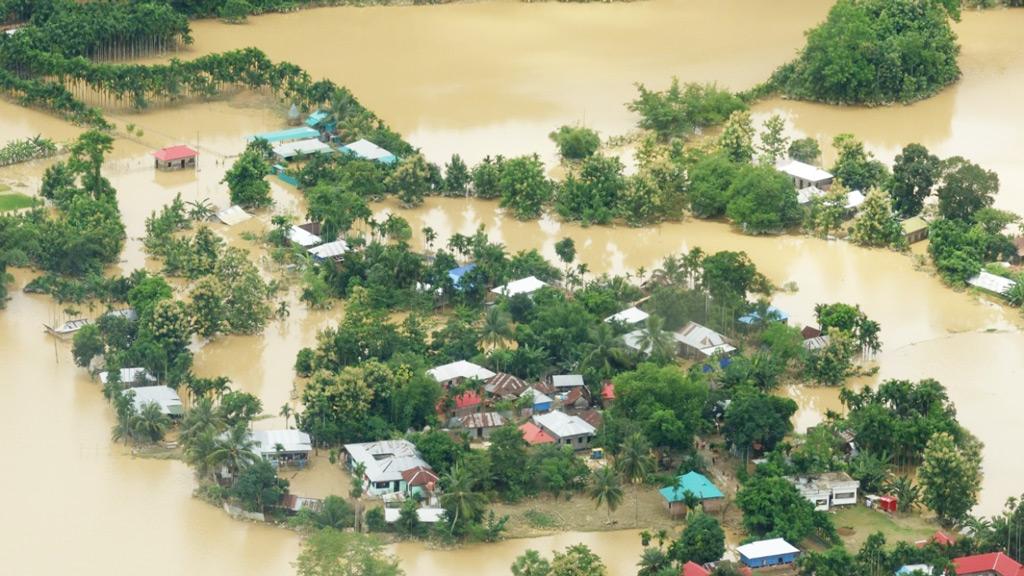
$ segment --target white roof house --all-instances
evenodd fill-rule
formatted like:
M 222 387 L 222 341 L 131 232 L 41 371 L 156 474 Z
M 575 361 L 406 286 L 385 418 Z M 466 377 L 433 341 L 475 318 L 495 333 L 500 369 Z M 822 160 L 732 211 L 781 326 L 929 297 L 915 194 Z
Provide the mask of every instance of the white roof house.
M 624 344 L 632 350 L 645 354 L 649 354 L 650 352 L 651 344 L 642 347 L 640 343 L 645 334 L 645 329 L 638 329 L 625 334 L 622 336 Z
M 226 225 L 231 226 L 236 225 L 251 218 L 251 215 L 239 206 L 233 205 L 216 213 L 216 218 Z
M 578 374 L 571 374 L 567 375 L 552 375 L 552 385 L 557 389 L 566 389 L 584 386 L 583 376 Z
M 604 319 L 604 321 L 609 323 L 618 322 L 629 325 L 637 324 L 646 320 L 649 316 L 649 314 L 634 306 L 621 311 Z
M 284 453 L 308 453 L 312 451 L 311 439 L 309 435 L 299 430 L 293 429 L 285 430 L 256 430 L 251 433 L 251 439 L 256 443 L 255 451 L 265 457 L 277 454 L 276 446 L 281 445 Z
M 273 147 L 273 153 L 277 156 L 285 160 L 289 160 L 300 155 L 306 156 L 330 152 L 334 150 L 327 144 L 316 138 L 307 139 L 289 142 Z
M 122 318 L 129 321 L 133 322 L 138 320 L 138 315 L 134 309 L 130 308 L 126 308 L 122 309 L 112 310 L 108 312 L 103 316 Z
M 781 160 L 774 166 L 777 170 L 793 178 L 798 188 L 803 188 L 814 184 L 820 188 L 830 185 L 834 177 L 831 173 L 815 166 L 791 159 Z
M 491 292 L 502 296 L 511 297 L 520 294 L 531 294 L 548 285 L 534 276 L 530 276 L 525 278 L 513 281 L 505 285 L 494 288 Z
M 797 191 L 798 204 L 803 205 L 810 203 L 813 198 L 824 196 L 825 192 L 814 185 L 810 185 L 802 188 Z
M 389 163 L 395 162 L 396 158 L 391 152 L 365 139 L 361 139 L 344 146 L 344 150 L 366 160 L 372 160 L 380 162 Z
M 338 240 L 315 246 L 307 251 L 314 256 L 318 260 L 337 259 L 344 255 L 348 250 L 348 243 L 344 240 Z
M 800 552 L 801 551 L 781 538 L 774 538 L 776 539 L 762 540 L 739 546 L 737 550 L 741 555 L 747 558 L 762 558 L 774 556 L 784 556 Z
M 822 335 L 806 339 L 802 342 L 802 345 L 805 349 L 809 351 L 819 350 L 824 348 L 830 343 L 830 337 L 827 335 Z
M 463 360 L 454 362 L 436 367 L 427 371 L 427 373 L 440 383 L 448 382 L 457 379 L 468 379 L 475 378 L 482 381 L 489 379 L 495 375 L 495 373 L 479 365 Z
M 319 244 L 323 241 L 320 237 L 298 226 L 292 225 L 287 232 L 287 236 L 290 241 L 304 248 L 309 248 Z
M 578 416 L 571 416 L 558 410 L 543 414 L 535 415 L 532 418 L 536 424 L 559 439 L 578 436 L 593 435 L 596 433 L 596 428 Z
M 152 375 L 143 367 L 133 367 L 129 368 L 123 368 L 119 370 L 119 381 L 126 385 L 146 383 L 157 383 L 157 378 Z M 104 386 L 108 383 L 110 375 L 109 371 L 103 371 L 98 374 L 99 379 Z
M 435 508 L 430 507 L 426 508 L 417 508 L 416 512 L 418 518 L 421 523 L 436 523 L 441 521 L 445 510 L 442 508 Z M 394 508 L 384 507 L 384 517 L 386 522 L 391 523 L 397 522 L 400 517 L 400 508 Z
M 967 281 L 969 285 L 989 291 L 998 294 L 1003 295 L 1016 285 L 1016 281 L 985 271 L 980 271 L 980 273 Z
M 705 356 L 711 356 L 716 353 L 729 353 L 736 350 L 727 341 L 723 335 L 711 329 L 691 321 L 679 331 L 673 334 L 674 339 L 678 342 L 695 350 Z
M 365 467 L 365 473 L 370 482 L 397 482 L 403 479 L 402 472 L 417 467 L 431 468 L 423 459 L 414 444 L 406 440 L 388 440 L 384 441 L 344 445 L 344 449 L 355 463 L 362 463 Z
M 867 197 L 859 190 L 849 190 L 846 195 L 846 203 L 845 207 L 850 210 L 856 210 L 863 204 Z
M 536 388 L 531 387 L 524 391 L 522 395 L 530 394 L 534 405 L 548 403 L 552 402 L 553 400 L 551 397 L 536 389 Z
M 130 392 L 134 393 L 133 404 L 136 411 L 141 411 L 144 405 L 152 403 L 158 405 L 162 413 L 166 415 L 180 415 L 184 412 L 181 400 L 177 392 L 172 388 L 165 386 L 146 386 L 142 387 L 133 388 Z

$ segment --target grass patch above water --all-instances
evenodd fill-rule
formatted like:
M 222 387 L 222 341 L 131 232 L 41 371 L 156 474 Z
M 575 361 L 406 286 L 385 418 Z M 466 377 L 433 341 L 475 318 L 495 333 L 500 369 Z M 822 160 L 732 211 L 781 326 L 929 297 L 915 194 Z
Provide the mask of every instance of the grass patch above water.
M 553 516 L 544 512 L 535 509 L 531 509 L 524 512 L 523 515 L 532 528 L 551 529 L 558 527 L 559 523 L 557 519 Z
M 0 189 L 0 212 L 16 210 L 33 206 L 37 202 L 34 198 L 20 193 L 8 192 Z
M 858 505 L 845 508 L 835 513 L 833 520 L 836 527 L 842 535 L 842 539 L 848 550 L 857 551 L 872 533 L 882 532 L 890 544 L 900 541 L 913 542 L 930 538 L 939 528 L 937 524 L 917 514 L 900 514 L 892 515 Z

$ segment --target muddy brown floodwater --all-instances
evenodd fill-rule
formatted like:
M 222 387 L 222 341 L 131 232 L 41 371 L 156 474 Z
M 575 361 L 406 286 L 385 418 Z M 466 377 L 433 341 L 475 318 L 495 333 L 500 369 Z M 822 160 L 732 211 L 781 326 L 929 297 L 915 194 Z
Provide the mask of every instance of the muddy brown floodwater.
M 456 151 L 472 162 L 487 154 L 554 153 L 546 133 L 564 123 L 585 122 L 607 135 L 627 132 L 636 120 L 621 105 L 633 95 L 633 80 L 661 86 L 671 75 L 744 89 L 762 79 L 800 47 L 803 31 L 824 16 L 828 3 L 810 0 L 696 2 L 688 0 L 654 0 L 642 3 L 581 5 L 492 2 L 401 8 L 332 8 L 255 18 L 245 27 L 195 22 L 196 47 L 181 57 L 252 44 L 350 87 L 359 98 L 438 162 Z M 191 497 L 194 479 L 181 462 L 139 459 L 108 440 L 113 417 L 96 384 L 72 364 L 69 346 L 42 335 L 41 323 L 63 316 L 60 306 L 20 291 L 31 275 L 18 270 L 8 308 L 0 313 L 0 426 L 7 465 L 0 479 L 7 528 L 0 542 L 1 573 L 25 575 L 132 573 L 286 575 L 298 550 L 298 538 L 288 531 L 239 522 Z M 1016 453 L 1024 362 L 1020 315 L 981 297 L 949 290 L 903 255 L 801 237 L 755 238 L 738 235 L 722 224 L 692 221 L 645 229 L 576 226 L 549 219 L 534 224 L 505 219 L 493 203 L 433 198 L 420 208 L 401 212 L 417 231 L 429 224 L 443 239 L 455 232 L 472 233 L 481 223 L 511 250 L 537 248 L 553 260 L 555 240 L 570 235 L 591 271 L 618 273 L 654 268 L 665 255 L 698 246 L 706 250 L 745 250 L 776 285 L 794 282 L 799 289 L 773 298 L 797 322 L 810 322 L 815 302 L 856 302 L 883 325 L 879 376 L 854 382 L 854 387 L 891 377 L 939 379 L 947 386 L 963 423 L 985 442 L 985 479 L 979 513 L 996 513 L 1006 497 L 1021 493 L 1024 461 L 1005 455 Z M 1024 168 L 1019 163 L 1024 116 L 1014 99 L 1024 86 L 1024 10 L 966 14 L 957 28 L 963 43 L 963 81 L 934 98 L 913 106 L 870 110 L 774 101 L 758 104 L 755 113 L 784 112 L 794 135 L 811 134 L 825 141 L 837 132 L 854 131 L 881 157 L 889 160 L 905 142 L 920 141 L 942 155 L 961 154 L 999 172 L 1004 188 L 996 205 L 1024 211 Z M 136 124 L 144 135 L 118 139 L 105 172 L 117 189 L 130 239 L 117 272 L 148 265 L 139 241 L 147 214 L 180 193 L 186 201 L 207 198 L 223 207 L 228 195 L 219 182 L 247 134 L 282 127 L 282 119 L 264 97 L 241 94 L 223 101 L 113 116 L 117 125 Z M 239 388 L 259 394 L 270 416 L 256 426 L 281 426 L 278 407 L 293 400 L 294 352 L 314 342 L 317 330 L 338 320 L 343 311 L 307 312 L 290 291 L 291 316 L 271 324 L 262 336 L 224 338 L 197 349 L 195 370 L 201 375 L 227 374 Z M 501 574 L 518 554 L 530 547 L 545 551 L 584 540 L 603 555 L 615 575 L 633 574 L 640 549 L 635 531 L 589 534 L 567 534 L 440 552 L 412 543 L 394 546 L 409 574 Z M 0 141 L 39 134 L 68 141 L 81 130 L 49 116 L 0 101 Z M 197 173 L 154 174 L 148 152 L 175 142 L 197 145 L 202 153 Z M 781 391 L 800 403 L 795 425 L 801 431 L 838 406 L 836 390 L 794 387 Z M 292 478 L 296 490 L 313 496 L 346 492 L 344 476 L 320 457 L 312 469 Z M 19 184 L 34 193 L 47 161 L 0 169 L 0 182 Z M 300 193 L 272 180 L 277 212 L 304 213 Z M 218 229 L 231 243 L 245 245 L 239 233 L 267 228 L 271 213 L 233 230 Z M 387 203 L 374 207 L 379 212 L 397 209 Z

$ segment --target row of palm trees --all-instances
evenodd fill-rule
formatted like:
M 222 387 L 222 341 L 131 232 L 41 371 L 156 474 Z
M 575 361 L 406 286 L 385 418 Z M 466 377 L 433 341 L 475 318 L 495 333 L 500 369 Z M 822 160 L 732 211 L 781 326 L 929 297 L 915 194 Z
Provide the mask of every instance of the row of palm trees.
M 649 442 L 642 433 L 637 432 L 627 437 L 610 465 L 599 468 L 592 473 L 589 491 L 590 496 L 598 507 L 604 506 L 608 515 L 608 523 L 611 524 L 611 515 L 621 504 L 624 498 L 623 484 L 632 485 L 634 504 L 634 525 L 639 526 L 639 508 L 638 504 L 639 486 L 645 482 L 654 469 L 654 460 Z

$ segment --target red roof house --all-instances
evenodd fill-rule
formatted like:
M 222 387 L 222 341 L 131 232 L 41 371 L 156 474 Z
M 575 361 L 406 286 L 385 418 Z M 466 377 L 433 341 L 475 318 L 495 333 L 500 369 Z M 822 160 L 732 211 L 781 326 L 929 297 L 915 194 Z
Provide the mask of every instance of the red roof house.
M 519 426 L 525 440 L 528 444 L 533 445 L 547 444 L 554 443 L 556 439 L 531 421 L 529 421 Z
M 198 152 L 190 147 L 185 145 L 177 145 L 161 149 L 153 153 L 155 160 L 155 168 L 162 170 L 173 170 L 187 168 L 195 168 Z
M 977 575 L 982 576 L 1024 576 L 1024 567 L 1019 563 L 1001 552 L 990 553 L 956 558 L 952 560 L 957 576 Z
M 692 561 L 688 561 L 683 567 L 680 576 L 709 576 L 712 571 Z M 739 569 L 744 576 L 752 576 L 753 573 L 749 567 L 743 566 Z
M 430 489 L 438 483 L 438 476 L 429 468 L 422 466 L 417 466 L 401 472 L 401 476 L 406 482 L 408 487 L 426 487 Z
M 922 548 L 932 542 L 933 542 L 941 546 L 951 546 L 955 543 L 955 539 L 951 536 L 942 531 L 936 531 L 931 538 L 915 542 L 915 547 Z
M 483 401 L 479 393 L 473 390 L 467 390 L 452 399 L 453 404 L 446 414 L 445 409 L 445 405 L 443 401 L 439 402 L 437 406 L 437 412 L 441 418 L 462 417 L 480 411 Z
M 822 335 L 821 330 L 815 327 L 806 326 L 801 330 L 801 334 L 804 340 L 818 337 Z

